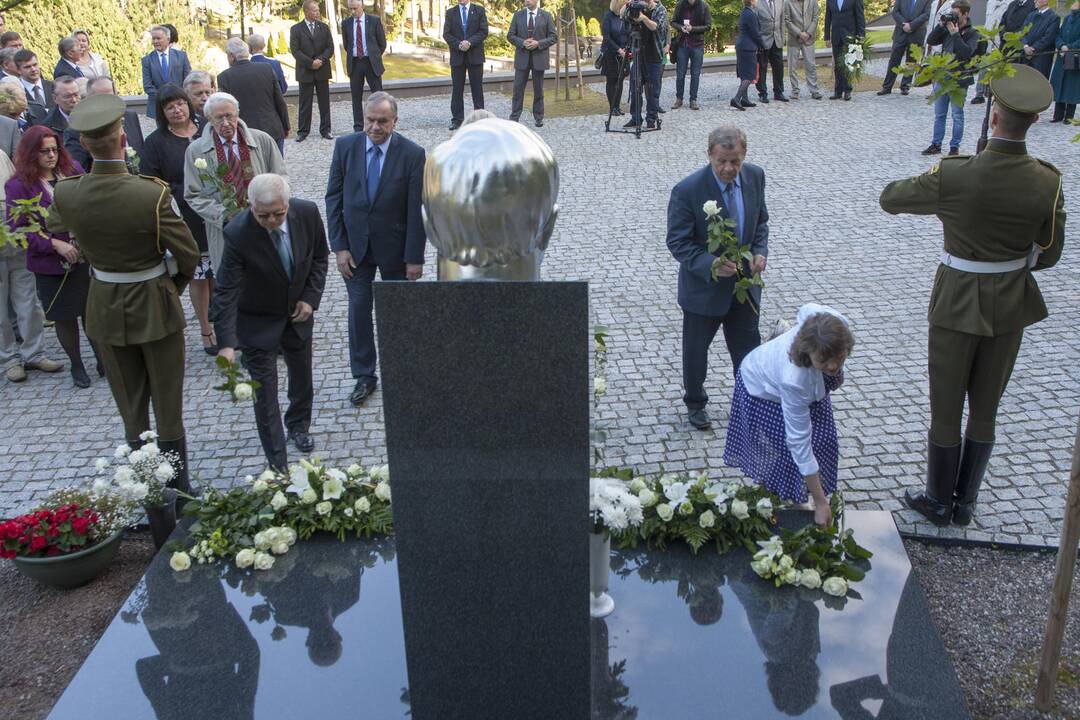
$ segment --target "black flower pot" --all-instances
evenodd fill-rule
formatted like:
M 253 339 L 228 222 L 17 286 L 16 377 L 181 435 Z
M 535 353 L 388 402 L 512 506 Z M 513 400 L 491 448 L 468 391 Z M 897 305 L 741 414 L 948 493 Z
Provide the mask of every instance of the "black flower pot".
M 146 505 L 144 508 L 156 549 L 160 550 L 175 528 L 177 523 L 176 510 L 176 504 L 177 496 L 176 491 L 167 487 L 163 492 L 163 502 L 159 505 Z

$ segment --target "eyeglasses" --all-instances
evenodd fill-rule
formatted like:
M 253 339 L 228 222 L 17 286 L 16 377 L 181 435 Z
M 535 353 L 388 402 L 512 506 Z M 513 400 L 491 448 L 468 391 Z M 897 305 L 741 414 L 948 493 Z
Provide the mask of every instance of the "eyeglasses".
M 55 147 L 49 148 L 42 148 L 38 150 L 38 153 L 42 155 L 56 155 L 59 153 L 59 149 Z

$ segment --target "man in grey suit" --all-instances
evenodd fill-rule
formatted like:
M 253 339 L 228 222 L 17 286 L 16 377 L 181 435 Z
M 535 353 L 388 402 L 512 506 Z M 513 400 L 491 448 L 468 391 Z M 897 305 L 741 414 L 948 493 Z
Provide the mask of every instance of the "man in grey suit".
M 769 103 L 767 88 L 767 72 L 771 66 L 773 77 L 773 96 L 779 102 L 789 102 L 784 93 L 783 72 L 785 30 L 783 21 L 785 0 L 758 0 L 754 10 L 758 16 L 761 34 L 765 44 L 764 50 L 759 51 L 757 90 L 760 102 Z
M 806 82 L 813 99 L 819 100 L 823 97 L 819 90 L 817 79 L 815 48 L 815 38 L 819 15 L 819 6 L 817 0 L 786 0 L 783 15 L 783 22 L 788 34 L 788 73 L 792 99 L 799 100 L 799 84 L 796 70 L 801 59 L 805 72 Z
M 217 78 L 218 87 L 220 91 L 234 96 L 239 103 L 241 119 L 251 128 L 264 131 L 274 139 L 280 151 L 284 153 L 284 140 L 289 134 L 290 126 L 287 106 L 272 68 L 265 63 L 252 63 L 247 42 L 234 36 L 226 42 L 226 52 L 230 67 L 220 73 Z
M 896 78 L 894 68 L 911 61 L 910 52 L 911 45 L 921 45 L 926 33 L 926 26 L 929 16 L 931 0 L 894 0 L 894 6 L 891 14 L 895 23 L 892 41 L 892 49 L 887 71 L 881 91 L 876 92 L 878 96 L 891 94 Z M 901 80 L 901 95 L 908 95 L 912 79 L 912 75 L 904 75 Z
M 151 28 L 152 51 L 141 59 L 142 81 L 144 92 L 147 96 L 146 115 L 153 120 L 155 111 L 155 100 L 158 89 L 169 82 L 182 87 L 184 79 L 192 71 L 186 52 L 171 47 L 169 42 L 171 34 L 168 28 L 159 25 Z
M 17 121 L 11 118 L 4 116 L 0 116 L 0 151 L 4 152 L 10 159 L 14 157 L 16 148 L 21 137 L 22 133 Z
M 546 11 L 538 8 L 539 0 L 524 0 L 525 8 L 516 12 L 513 17 L 507 35 L 508 41 L 516 47 L 514 64 L 515 72 L 510 120 L 518 121 L 522 112 L 525 86 L 531 73 L 534 96 L 532 109 L 535 125 L 540 128 L 543 124 L 544 107 L 543 78 L 550 61 L 550 48 L 558 40 L 552 16 Z
M 709 346 L 722 326 L 734 373 L 748 353 L 760 344 L 759 317 L 753 306 L 760 307 L 761 297 L 760 288 L 751 288 L 750 295 L 753 304 L 739 302 L 734 298 L 736 267 L 731 261 L 722 261 L 708 250 L 708 219 L 703 206 L 710 200 L 716 203 L 723 217 L 736 219 L 734 231 L 744 249 L 751 253 L 752 260 L 743 262 L 745 273 L 760 273 L 765 270 L 768 247 L 768 213 L 765 200 L 765 178 L 763 168 L 744 162 L 747 147 L 745 134 L 737 126 L 725 125 L 711 131 L 708 141 L 708 164 L 681 181 L 672 190 L 668 207 L 667 246 L 679 264 L 678 301 L 683 311 L 683 369 L 684 397 L 691 425 L 700 430 L 710 429 L 711 423 L 705 408 L 708 398 L 704 388 L 707 373 Z

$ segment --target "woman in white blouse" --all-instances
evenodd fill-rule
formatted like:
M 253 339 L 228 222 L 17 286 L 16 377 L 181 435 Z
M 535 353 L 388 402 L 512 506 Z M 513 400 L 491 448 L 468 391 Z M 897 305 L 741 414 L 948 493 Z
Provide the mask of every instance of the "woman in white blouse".
M 88 80 L 104 76 L 110 76 L 108 66 L 105 60 L 99 55 L 90 51 L 90 43 L 88 31 L 84 29 L 76 29 L 72 31 L 72 36 L 76 41 L 81 56 L 76 63 L 83 74 Z
M 827 496 L 835 491 L 837 482 L 838 443 L 829 394 L 843 383 L 843 365 L 855 345 L 847 318 L 830 308 L 815 304 L 806 304 L 799 310 L 796 325 L 786 332 L 753 350 L 744 360 L 737 373 L 724 454 L 725 464 L 738 468 L 787 502 L 806 503 L 809 495 L 814 501 L 815 522 L 826 528 L 832 520 Z

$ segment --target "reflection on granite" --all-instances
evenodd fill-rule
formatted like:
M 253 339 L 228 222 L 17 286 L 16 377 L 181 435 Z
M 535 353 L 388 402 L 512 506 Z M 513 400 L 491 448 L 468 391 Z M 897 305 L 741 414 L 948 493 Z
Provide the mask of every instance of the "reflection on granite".
M 679 546 L 663 552 L 641 550 L 613 551 L 610 591 L 617 605 L 613 615 L 589 621 L 592 720 L 723 718 L 754 720 L 779 717 L 903 720 L 968 718 L 956 678 L 888 512 L 848 512 L 848 521 L 860 541 L 875 553 L 872 569 L 845 602 L 826 597 L 819 591 L 774 587 L 749 571 L 747 553 L 741 549 L 722 557 L 705 551 L 695 557 Z M 318 717 L 380 719 L 408 716 L 417 689 L 407 681 L 394 539 L 348 540 L 322 536 L 298 544 L 269 571 L 254 573 L 220 565 L 197 566 L 187 573 L 173 574 L 164 555 L 159 555 L 51 713 L 53 718 L 103 719 L 190 718 L 201 719 Z M 443 618 L 443 622 L 474 626 L 492 621 L 483 615 Z M 548 718 L 574 720 L 586 714 L 551 714 Z M 481 712 L 468 720 L 482 720 L 495 715 Z M 439 719 L 459 716 L 436 712 Z

